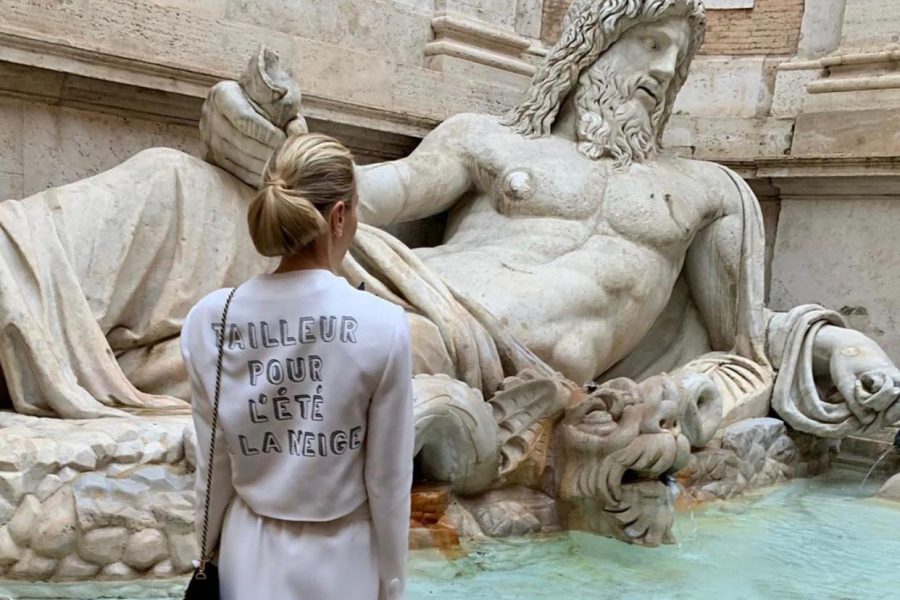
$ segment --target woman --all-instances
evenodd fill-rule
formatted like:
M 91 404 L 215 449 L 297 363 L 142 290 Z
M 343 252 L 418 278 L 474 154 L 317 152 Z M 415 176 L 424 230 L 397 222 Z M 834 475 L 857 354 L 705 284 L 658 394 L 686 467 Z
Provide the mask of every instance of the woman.
M 306 134 L 289 138 L 268 163 L 262 187 L 249 206 L 248 218 L 251 237 L 260 254 L 282 258 L 273 274 L 255 276 L 236 289 L 226 319 L 218 422 L 213 464 L 207 465 L 212 433 L 218 338 L 229 288 L 205 296 L 186 317 L 182 333 L 182 351 L 191 382 L 193 414 L 198 436 L 197 477 L 198 533 L 202 531 L 208 469 L 213 470 L 208 529 L 210 548 L 220 539 L 218 557 L 222 599 L 378 600 L 400 598 L 405 582 L 413 443 L 410 342 L 404 310 L 354 287 L 333 273 L 350 246 L 357 227 L 357 202 L 352 156 L 338 141 L 323 135 Z

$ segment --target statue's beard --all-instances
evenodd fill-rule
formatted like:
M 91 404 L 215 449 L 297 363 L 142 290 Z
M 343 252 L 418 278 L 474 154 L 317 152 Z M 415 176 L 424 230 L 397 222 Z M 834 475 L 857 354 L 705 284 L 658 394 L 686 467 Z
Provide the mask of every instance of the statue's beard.
M 618 167 L 627 167 L 636 162 L 643 162 L 654 156 L 658 149 L 656 132 L 666 103 L 663 98 L 658 100 L 655 107 L 649 114 L 635 96 L 640 85 L 650 78 L 645 75 L 638 75 L 625 80 L 610 70 L 595 67 L 586 71 L 581 75 L 575 98 L 575 105 L 578 118 L 577 129 L 578 151 L 594 160 L 607 156 L 612 157 Z

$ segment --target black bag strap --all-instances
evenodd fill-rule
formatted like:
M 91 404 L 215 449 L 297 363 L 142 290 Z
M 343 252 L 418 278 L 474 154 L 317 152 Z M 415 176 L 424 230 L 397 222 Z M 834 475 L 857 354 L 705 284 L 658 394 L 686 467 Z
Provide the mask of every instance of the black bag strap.
M 234 287 L 227 297 L 222 314 L 221 327 L 217 341 L 218 351 L 216 371 L 216 380 L 213 407 L 213 416 L 211 426 L 211 438 L 207 471 L 206 493 L 204 509 L 204 515 L 201 540 L 201 558 L 197 574 L 198 578 L 204 578 L 206 564 L 211 560 L 213 552 L 207 552 L 207 537 L 213 474 L 213 464 L 215 449 L 219 407 L 224 346 L 226 324 L 228 311 L 237 287 Z

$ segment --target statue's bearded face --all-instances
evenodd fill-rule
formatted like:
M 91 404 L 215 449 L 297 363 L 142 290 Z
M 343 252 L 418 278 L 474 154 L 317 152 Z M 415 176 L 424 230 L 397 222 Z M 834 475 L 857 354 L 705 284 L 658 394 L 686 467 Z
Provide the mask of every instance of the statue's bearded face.
M 579 148 L 583 154 L 595 159 L 607 156 L 613 157 L 619 166 L 627 166 L 633 162 L 641 162 L 653 156 L 657 149 L 657 135 L 666 106 L 667 92 L 676 74 L 676 70 L 688 47 L 690 38 L 690 28 L 688 20 L 682 17 L 669 17 L 664 19 L 636 26 L 628 30 L 598 58 L 596 62 L 581 73 L 575 95 L 575 103 L 578 117 L 577 132 Z

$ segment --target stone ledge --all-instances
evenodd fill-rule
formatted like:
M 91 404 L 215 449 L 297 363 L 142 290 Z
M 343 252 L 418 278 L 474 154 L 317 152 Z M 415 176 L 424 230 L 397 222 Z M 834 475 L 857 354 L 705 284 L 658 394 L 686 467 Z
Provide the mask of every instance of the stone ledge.
M 436 38 L 425 46 L 424 52 L 427 57 L 447 56 L 491 67 L 495 69 L 529 77 L 535 72 L 535 66 L 522 58 L 522 54 L 528 50 L 531 45 L 531 41 L 512 32 L 505 31 L 487 24 L 450 13 L 445 13 L 434 18 L 431 23 Z M 442 66 L 442 63 L 432 62 L 428 66 Z
M 457 112 L 473 111 L 500 114 L 517 101 L 518 91 L 527 81 L 511 85 L 497 84 L 436 72 L 423 66 L 420 62 L 403 62 L 356 49 L 297 36 L 238 21 L 210 18 L 200 13 L 183 13 L 179 20 L 168 19 L 167 7 L 123 2 L 98 3 L 84 14 L 71 6 L 53 6 L 31 0 L 8 0 L 0 17 L 0 60 L 30 65 L 200 98 L 214 81 L 236 77 L 261 41 L 280 54 L 285 65 L 296 67 L 296 77 L 301 84 L 308 117 L 370 127 L 374 118 L 380 130 L 420 137 L 440 121 Z M 145 59 L 153 56 L 152 65 Z

